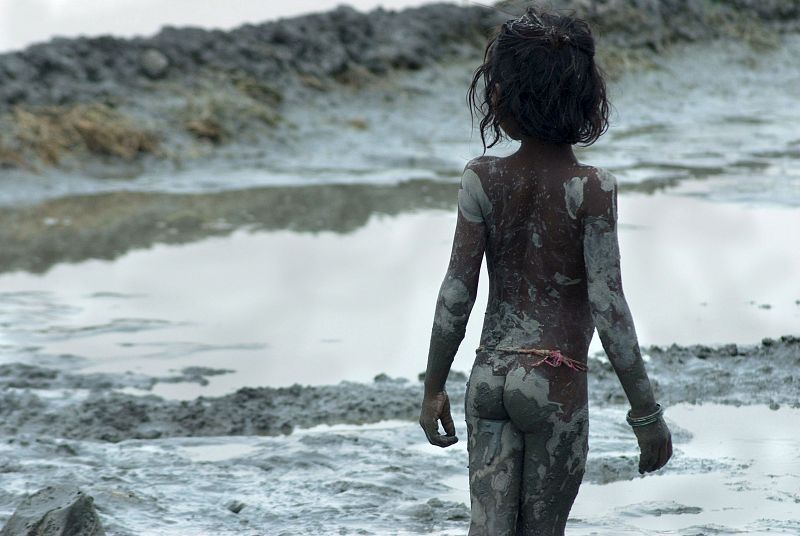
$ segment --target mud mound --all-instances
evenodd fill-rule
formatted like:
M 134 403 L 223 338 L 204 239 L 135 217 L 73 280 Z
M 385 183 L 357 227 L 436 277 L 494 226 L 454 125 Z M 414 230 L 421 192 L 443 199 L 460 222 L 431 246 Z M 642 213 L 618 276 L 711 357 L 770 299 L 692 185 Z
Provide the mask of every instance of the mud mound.
M 24 366 L 6 366 L 1 371 L 6 388 L 0 396 L 0 434 L 9 435 L 24 433 L 78 439 L 96 439 L 114 442 L 132 438 L 143 439 L 177 436 L 269 435 L 288 434 L 295 428 L 326 424 L 361 424 L 390 419 L 413 420 L 417 419 L 422 393 L 421 383 L 379 376 L 370 384 L 344 382 L 337 385 L 243 388 L 230 395 L 186 401 L 166 400 L 156 396 L 138 396 L 92 389 L 92 384 L 130 386 L 131 381 L 100 374 L 85 376 L 79 382 L 72 376 Z M 797 405 L 798 366 L 800 362 L 800 337 L 785 336 L 778 340 L 766 339 L 759 346 L 741 347 L 734 345 L 649 348 L 650 360 L 647 366 L 659 400 L 666 404 L 712 402 L 739 405 L 746 404 Z M 589 366 L 591 403 L 598 406 L 624 404 L 624 396 L 610 364 L 593 358 Z M 456 412 L 462 407 L 466 377 L 463 373 L 452 372 L 447 387 Z M 88 396 L 62 399 L 44 395 L 54 389 L 68 389 L 76 385 L 92 391 Z
M 66 161 L 110 160 L 121 164 L 153 154 L 155 165 L 213 154 L 217 146 L 236 142 L 252 147 L 266 140 L 282 139 L 293 126 L 284 124 L 285 110 L 308 105 L 308 96 L 321 93 L 352 99 L 339 93 L 388 81 L 392 73 L 441 66 L 444 62 L 467 58 L 477 62 L 489 33 L 498 23 L 522 11 L 521 2 L 503 2 L 497 8 L 436 4 L 395 12 L 378 9 L 365 14 L 344 6 L 328 12 L 257 24 L 249 24 L 230 31 L 167 27 L 153 37 L 128 39 L 110 37 L 59 39 L 0 56 L 0 166 L 33 170 L 50 166 L 67 167 Z M 677 42 L 699 42 L 727 36 L 760 47 L 778 46 L 781 32 L 797 31 L 800 19 L 800 0 L 739 0 L 724 2 L 709 0 L 610 0 L 603 2 L 562 0 L 553 2 L 553 7 L 572 11 L 592 23 L 599 37 L 599 60 L 612 75 L 652 62 L 653 56 Z

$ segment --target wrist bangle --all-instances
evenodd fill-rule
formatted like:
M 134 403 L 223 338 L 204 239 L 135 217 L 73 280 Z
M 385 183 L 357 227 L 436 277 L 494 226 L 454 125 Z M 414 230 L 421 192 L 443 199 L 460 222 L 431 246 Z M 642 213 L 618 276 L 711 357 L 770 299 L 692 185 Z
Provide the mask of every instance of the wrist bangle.
M 657 421 L 662 417 L 664 410 L 660 404 L 656 404 L 657 410 L 651 414 L 641 417 L 637 417 L 635 418 L 631 416 L 631 410 L 629 410 L 626 416 L 626 420 L 629 425 L 633 427 L 637 427 L 644 426 L 651 424 Z

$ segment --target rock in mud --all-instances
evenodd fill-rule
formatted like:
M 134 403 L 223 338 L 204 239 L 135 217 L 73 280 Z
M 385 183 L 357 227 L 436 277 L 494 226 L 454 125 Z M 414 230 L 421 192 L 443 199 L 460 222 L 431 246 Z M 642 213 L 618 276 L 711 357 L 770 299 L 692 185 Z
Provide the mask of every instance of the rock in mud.
M 68 486 L 50 486 L 40 490 L 26 498 L 19 506 L 0 532 L 0 536 L 106 536 L 93 503 L 93 498 L 85 494 L 76 487 Z
M 150 48 L 143 53 L 140 62 L 141 70 L 148 78 L 155 79 L 163 78 L 167 73 L 169 66 L 169 60 L 163 53 L 156 49 Z
M 225 506 L 228 510 L 238 515 L 246 505 L 242 502 L 237 500 L 232 500 Z

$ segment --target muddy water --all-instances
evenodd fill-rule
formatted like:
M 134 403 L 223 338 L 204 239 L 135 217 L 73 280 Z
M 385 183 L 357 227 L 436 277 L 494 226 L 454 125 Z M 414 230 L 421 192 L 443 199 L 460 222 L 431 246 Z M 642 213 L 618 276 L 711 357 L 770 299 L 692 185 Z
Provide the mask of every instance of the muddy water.
M 368 426 L 321 426 L 282 437 L 203 438 L 127 441 L 117 444 L 49 439 L 0 445 L 4 459 L 0 503 L 6 516 L 11 497 L 59 480 L 76 483 L 94 495 L 104 522 L 113 534 L 211 535 L 326 534 L 464 534 L 468 519 L 466 454 L 464 441 L 445 451 L 426 444 L 416 424 L 390 421 Z M 677 405 L 669 409 L 668 419 L 675 435 L 675 457 L 665 473 L 628 480 L 636 451 L 635 440 L 624 422 L 624 409 L 614 407 L 593 409 L 587 474 L 567 527 L 569 535 L 601 535 L 796 534 L 800 527 L 797 511 L 800 459 L 796 446 L 796 431 L 780 425 L 800 419 L 800 409 L 785 408 Z M 232 501 L 245 504 L 239 515 L 227 510 Z M 463 415 L 456 415 L 459 435 L 464 435 Z
M 699 470 L 704 474 L 683 475 L 668 473 L 645 483 L 639 480 L 612 483 L 602 486 L 590 485 L 583 488 L 575 509 L 576 525 L 590 525 L 583 530 L 574 530 L 573 535 L 591 534 L 590 526 L 603 526 L 606 530 L 622 524 L 627 530 L 615 534 L 661 533 L 694 534 L 728 534 L 742 531 L 748 534 L 792 534 L 800 530 L 800 519 L 798 515 L 800 460 L 797 450 L 796 430 L 783 426 L 787 422 L 800 422 L 800 412 L 796 409 L 785 411 L 772 411 L 763 407 L 695 406 L 679 405 L 670 409 L 671 418 L 692 434 L 692 440 L 680 446 L 682 459 L 711 458 L 715 461 Z M 717 471 L 713 463 L 729 465 L 726 470 Z M 664 497 L 670 497 L 672 502 L 665 502 Z M 598 511 L 607 513 L 598 517 Z
M 78 177 L 2 183 L 0 223 L 0 359 L 88 373 L 102 371 L 168 376 L 190 365 L 232 370 L 200 382 L 159 383 L 149 392 L 132 380 L 127 391 L 181 398 L 227 393 L 244 386 L 369 380 L 380 372 L 412 378 L 423 369 L 435 297 L 447 260 L 454 223 L 456 178 L 464 161 L 479 151 L 463 134 L 468 123 L 461 102 L 464 72 L 453 69 L 435 76 L 421 73 L 364 97 L 361 106 L 335 106 L 323 122 L 311 126 L 298 111 L 296 136 L 304 143 L 248 170 L 248 161 L 174 175 L 100 181 Z M 800 321 L 800 249 L 794 232 L 800 225 L 800 110 L 794 103 L 800 72 L 795 60 L 800 41 L 792 37 L 779 51 L 757 52 L 727 45 L 682 51 L 653 70 L 615 85 L 617 116 L 608 137 L 581 157 L 615 171 L 624 187 L 619 202 L 625 287 L 643 344 L 746 343 L 796 332 Z M 21 495 L 56 480 L 75 481 L 94 494 L 105 522 L 118 534 L 264 534 L 332 534 L 461 534 L 466 526 L 464 445 L 442 452 L 424 445 L 417 427 L 406 422 L 306 430 L 285 437 L 191 438 L 112 443 L 8 436 L 0 448 L 0 520 L 8 516 Z M 665 475 L 627 481 L 636 448 L 619 406 L 593 407 L 591 467 L 570 523 L 573 534 L 797 533 L 798 443 L 797 408 L 679 406 L 669 409 L 679 453 Z M 484 284 L 454 369 L 467 370 L 479 336 Z M 38 389 L 38 397 L 80 399 L 86 392 Z M 224 508 L 233 499 L 247 504 L 239 516 Z M 419 473 L 431 469 L 436 478 L 421 484 Z

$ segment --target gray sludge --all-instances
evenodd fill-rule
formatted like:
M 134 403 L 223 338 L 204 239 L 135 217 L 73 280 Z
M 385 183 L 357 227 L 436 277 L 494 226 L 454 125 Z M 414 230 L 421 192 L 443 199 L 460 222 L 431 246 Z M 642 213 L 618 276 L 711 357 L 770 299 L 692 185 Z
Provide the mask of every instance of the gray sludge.
M 75 487 L 62 485 L 46 487 L 25 498 L 0 532 L 0 536 L 105 536 L 105 532 L 93 504 L 93 499 Z
M 51 368 L 9 364 L 0 368 L 0 433 L 8 438 L 27 433 L 49 437 L 113 441 L 159 437 L 188 437 L 244 435 L 249 433 L 279 435 L 295 428 L 326 424 L 375 422 L 384 419 L 416 420 L 418 415 L 422 384 L 380 376 L 372 383 L 344 383 L 326 386 L 294 386 L 282 388 L 243 388 L 229 395 L 179 402 L 152 395 L 140 396 L 116 391 L 131 386 L 129 375 L 97 374 L 66 374 Z M 788 335 L 750 346 L 730 344 L 713 347 L 702 345 L 687 346 L 647 347 L 642 350 L 650 357 L 647 367 L 657 398 L 666 404 L 711 402 L 736 405 L 761 404 L 798 406 L 797 391 L 800 379 L 800 337 Z M 612 407 L 625 402 L 612 366 L 607 360 L 589 358 L 589 399 L 594 407 Z M 466 375 L 453 370 L 448 378 L 447 391 L 455 408 L 463 407 Z M 87 390 L 88 396 L 75 396 L 76 390 Z M 64 398 L 52 396 L 57 393 L 65 394 Z

